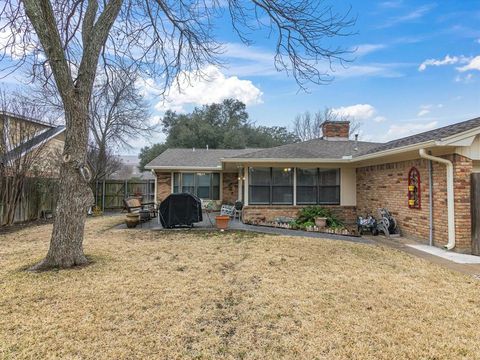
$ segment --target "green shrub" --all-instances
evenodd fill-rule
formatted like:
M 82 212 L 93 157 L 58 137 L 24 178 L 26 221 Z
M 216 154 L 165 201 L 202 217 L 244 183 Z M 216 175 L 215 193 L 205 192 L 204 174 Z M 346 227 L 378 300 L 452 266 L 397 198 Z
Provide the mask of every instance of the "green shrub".
M 304 228 L 315 225 L 315 218 L 322 217 L 326 218 L 327 227 L 334 228 L 340 228 L 344 226 L 341 221 L 333 215 L 329 209 L 319 206 L 309 206 L 301 209 L 295 223 L 299 228 Z

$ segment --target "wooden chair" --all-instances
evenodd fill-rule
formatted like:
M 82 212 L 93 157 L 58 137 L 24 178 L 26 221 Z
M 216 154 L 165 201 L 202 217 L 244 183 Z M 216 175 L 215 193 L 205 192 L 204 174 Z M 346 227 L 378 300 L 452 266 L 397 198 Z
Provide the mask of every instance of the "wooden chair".
M 126 209 L 128 213 L 140 213 L 140 211 L 149 211 L 151 215 L 151 218 L 156 217 L 156 211 L 155 204 L 154 202 L 142 203 L 140 199 L 137 197 L 131 197 L 123 200 L 124 204 L 124 208 Z

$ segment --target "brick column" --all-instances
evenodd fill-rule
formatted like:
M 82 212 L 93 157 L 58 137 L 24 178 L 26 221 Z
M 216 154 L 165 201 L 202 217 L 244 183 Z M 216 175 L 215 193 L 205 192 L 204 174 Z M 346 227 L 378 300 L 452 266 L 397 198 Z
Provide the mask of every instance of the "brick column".
M 457 154 L 450 157 L 454 165 L 454 192 L 455 214 L 456 251 L 463 252 L 471 252 L 471 196 L 470 191 L 471 179 L 471 175 L 473 168 L 473 163 L 471 159 Z
M 156 172 L 157 180 L 157 201 L 160 202 L 164 200 L 167 196 L 171 194 L 171 188 L 172 182 L 171 173 L 169 172 Z

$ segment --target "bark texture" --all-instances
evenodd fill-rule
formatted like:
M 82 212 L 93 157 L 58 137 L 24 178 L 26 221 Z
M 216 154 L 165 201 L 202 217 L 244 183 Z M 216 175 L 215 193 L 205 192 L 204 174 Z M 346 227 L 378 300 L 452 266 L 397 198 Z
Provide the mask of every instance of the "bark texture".
M 32 270 L 45 270 L 51 268 L 65 268 L 88 264 L 83 251 L 83 244 L 84 226 L 88 207 L 94 203 L 94 198 L 92 190 L 88 185 L 88 180 L 82 175 L 81 168 L 85 165 L 88 136 L 88 100 L 78 99 L 70 112 L 67 120 L 73 125 L 67 130 L 63 160 L 60 172 L 60 179 L 59 194 L 50 246 L 46 258 L 41 262 L 33 267 Z
M 87 209 L 94 201 L 92 190 L 87 186 L 90 179 L 85 178 L 86 159 L 88 142 L 89 104 L 101 49 L 105 43 L 109 32 L 120 10 L 122 0 L 111 0 L 106 4 L 95 22 L 98 9 L 97 1 L 89 0 L 82 26 L 83 51 L 76 78 L 73 79 L 52 6 L 49 0 L 24 0 L 25 11 L 33 26 L 49 61 L 53 77 L 65 110 L 66 137 L 60 176 L 59 196 L 53 230 L 49 250 L 45 259 L 36 265 L 31 270 L 46 270 L 52 268 L 66 268 L 85 264 L 88 262 L 83 252 L 83 236 Z

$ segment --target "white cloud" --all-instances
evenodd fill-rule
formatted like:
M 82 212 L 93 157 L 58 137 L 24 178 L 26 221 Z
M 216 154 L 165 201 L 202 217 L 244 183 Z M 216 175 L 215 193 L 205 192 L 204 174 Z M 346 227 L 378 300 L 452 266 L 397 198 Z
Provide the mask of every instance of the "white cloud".
M 444 59 L 430 59 L 426 60 L 419 66 L 418 71 L 425 71 L 428 66 L 440 66 L 460 64 L 466 64 L 463 66 L 456 67 L 456 70 L 460 72 L 465 72 L 469 71 L 476 70 L 480 71 L 480 56 L 470 57 L 462 56 L 464 55 L 458 56 L 454 56 L 446 55 Z
M 430 111 L 429 109 L 422 109 L 418 112 L 417 116 L 420 117 L 427 115 L 431 112 Z
M 455 80 L 455 82 L 463 83 L 467 84 L 472 82 L 473 80 L 473 74 L 471 73 L 469 73 L 463 76 L 464 75 L 460 75 L 462 74 L 456 76 L 454 80 Z
M 387 8 L 389 9 L 401 7 L 403 2 L 402 0 L 398 0 L 394 1 L 384 1 L 379 4 L 379 6 L 383 8 Z
M 274 63 L 275 53 L 266 50 L 259 47 L 252 46 L 248 46 L 242 43 L 226 43 L 223 47 L 224 52 L 223 55 L 227 60 L 226 71 L 228 75 L 243 76 L 275 76 L 279 74 L 275 67 Z
M 364 56 L 382 49 L 386 48 L 386 44 L 362 44 L 360 45 L 359 45 L 355 48 L 353 50 L 357 56 Z
M 374 77 L 392 78 L 396 78 L 404 76 L 401 72 L 395 69 L 402 66 L 405 66 L 405 64 L 400 64 L 394 63 L 390 64 L 374 63 L 372 64 L 358 65 L 354 65 L 345 67 L 341 67 L 333 71 L 332 75 L 338 78 L 342 78 L 363 77 L 367 76 Z
M 373 120 L 378 123 L 385 122 L 387 120 L 386 117 L 382 116 L 376 116 Z
M 228 43 L 223 46 L 224 50 L 223 57 L 226 59 L 225 74 L 243 77 L 257 76 L 261 77 L 282 76 L 286 76 L 284 72 L 279 72 L 275 67 L 274 63 L 275 53 L 271 51 L 258 47 L 245 45 L 240 43 Z M 330 64 L 324 63 L 323 70 L 327 71 L 337 78 L 366 77 L 364 76 L 392 78 L 404 76 L 397 69 L 404 66 L 410 66 L 410 64 L 398 63 L 370 63 L 358 65 L 334 66 L 331 69 Z M 387 45 L 379 44 L 362 44 L 357 47 L 357 55 L 362 56 L 385 47 Z M 321 69 L 323 64 L 317 64 Z
M 379 27 L 381 28 L 385 28 L 390 27 L 406 22 L 417 20 L 421 18 L 431 11 L 435 6 L 435 4 L 428 4 L 420 7 L 404 15 L 388 19 L 384 24 Z
M 430 59 L 426 60 L 419 66 L 418 70 L 420 71 L 424 71 L 429 66 L 439 66 L 450 65 L 468 61 L 463 57 L 459 57 L 455 56 L 451 57 L 450 55 L 446 55 L 444 59 L 438 60 L 440 59 Z
M 469 61 L 466 65 L 461 67 L 457 67 L 457 70 L 461 72 L 465 72 L 471 70 L 476 70 L 480 71 L 480 56 L 477 56 L 473 58 L 469 60 Z
M 177 86 L 177 82 L 170 88 L 164 99 L 155 105 L 155 109 L 159 111 L 173 110 L 181 112 L 185 111 L 185 105 L 201 105 L 219 102 L 228 98 L 234 98 L 243 102 L 247 105 L 258 104 L 262 102 L 262 97 L 263 93 L 250 81 L 240 79 L 236 76 L 226 77 L 216 66 L 208 66 L 202 72 L 202 74 L 187 72 L 181 73 L 177 78 L 179 86 Z M 158 95 L 160 92 L 156 90 L 154 81 L 149 78 L 138 83 L 142 93 L 146 96 Z
M 417 115 L 418 117 L 422 117 L 431 113 L 432 109 L 438 108 L 439 109 L 443 108 L 444 105 L 440 103 L 438 104 L 430 104 L 422 105 L 421 104 L 420 109 Z
M 357 120 L 367 120 L 372 118 L 376 114 L 376 109 L 372 105 L 368 104 L 357 104 L 349 106 L 344 107 L 334 108 L 333 107 L 332 112 L 340 116 L 345 116 L 350 117 Z

